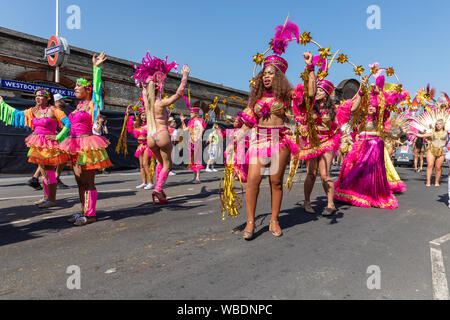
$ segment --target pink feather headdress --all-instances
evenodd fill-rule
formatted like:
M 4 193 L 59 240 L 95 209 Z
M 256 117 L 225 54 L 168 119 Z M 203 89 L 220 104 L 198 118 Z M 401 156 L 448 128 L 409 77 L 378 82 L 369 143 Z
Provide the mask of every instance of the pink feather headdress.
M 138 66 L 133 66 L 136 71 L 133 76 L 138 86 L 147 85 L 152 79 L 157 85 L 157 89 L 163 89 L 168 73 L 173 69 L 177 71 L 178 64 L 175 62 L 168 63 L 168 56 L 164 61 L 154 56 L 152 59 L 150 53 L 146 53 L 148 54 L 142 59 L 142 65 Z
M 276 31 L 275 35 L 270 44 L 274 53 L 278 55 L 284 54 L 288 46 L 289 42 L 294 40 L 294 38 L 296 39 L 298 44 L 300 42 L 300 38 L 299 29 L 297 25 L 290 21 L 288 19 L 284 25 L 280 25 L 275 28 Z

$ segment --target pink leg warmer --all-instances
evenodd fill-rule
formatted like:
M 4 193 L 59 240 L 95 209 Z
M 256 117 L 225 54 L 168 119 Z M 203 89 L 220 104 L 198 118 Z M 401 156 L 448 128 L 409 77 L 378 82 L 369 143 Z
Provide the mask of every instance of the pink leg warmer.
M 156 181 L 158 181 L 159 175 L 162 169 L 163 169 L 163 165 L 161 164 L 157 164 L 155 171 L 156 175 Z
M 44 188 L 45 199 L 48 199 L 49 195 L 49 186 L 48 188 L 49 182 L 48 184 L 47 178 L 43 177 L 42 180 Z
M 160 173 L 157 179 L 157 183 L 155 189 L 156 192 L 161 192 L 165 183 L 166 182 L 170 172 L 160 171 Z
M 56 184 L 57 182 L 56 176 L 56 172 L 51 170 L 48 170 L 46 171 L 48 179 L 48 184 Z
M 96 204 L 97 202 L 98 194 L 97 190 L 90 190 L 85 192 L 85 206 L 84 204 L 85 211 L 85 215 L 88 217 L 95 217 L 96 215 Z

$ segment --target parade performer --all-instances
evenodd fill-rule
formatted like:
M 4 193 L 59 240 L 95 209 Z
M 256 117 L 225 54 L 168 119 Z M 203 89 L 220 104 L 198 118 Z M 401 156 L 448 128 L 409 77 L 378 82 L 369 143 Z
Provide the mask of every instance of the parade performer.
M 223 139 L 222 138 L 222 133 L 218 124 L 214 122 L 213 127 L 213 131 L 209 134 L 208 139 L 209 146 L 208 148 L 209 158 L 205 172 L 210 172 L 218 172 L 217 171 L 214 167 L 217 161 L 217 157 L 219 153 L 220 143 L 222 143 Z
M 28 148 L 29 146 L 28 161 L 31 163 L 37 164 L 43 177 L 44 193 L 44 198 L 36 203 L 41 208 L 48 208 L 56 206 L 56 193 L 57 189 L 56 166 L 68 162 L 68 155 L 61 150 L 58 141 L 62 140 L 70 129 L 71 125 L 70 121 L 63 111 L 53 106 L 53 96 L 51 92 L 46 89 L 39 89 L 35 91 L 35 106 L 24 111 L 20 111 L 6 104 L 0 95 L 0 120 L 4 122 L 8 125 L 12 125 L 19 128 L 29 127 L 34 132 L 24 140 Z M 56 136 L 56 131 L 59 123 L 63 125 L 63 130 Z
M 105 137 L 96 135 L 92 133 L 94 123 L 96 122 L 103 105 L 102 98 L 101 70 L 100 65 L 107 59 L 106 55 L 103 51 L 98 57 L 95 53 L 92 58 L 93 66 L 93 83 L 83 78 L 78 79 L 75 88 L 75 94 L 76 98 L 81 100 L 74 111 L 68 116 L 72 124 L 70 136 L 61 143 L 60 148 L 70 154 L 75 178 L 78 186 L 80 200 L 82 209 L 80 214 L 75 214 L 67 220 L 77 226 L 82 226 L 96 222 L 96 206 L 98 197 L 98 193 L 95 184 L 95 180 L 96 170 L 104 170 L 112 165 L 108 155 L 106 149 L 110 143 Z
M 444 148 L 447 144 L 448 141 L 447 132 L 450 127 L 450 114 L 445 110 L 438 110 L 437 109 L 428 111 L 413 119 L 410 124 L 410 130 L 409 134 L 415 135 L 419 138 L 429 139 L 429 146 L 426 155 L 427 162 L 426 183 L 427 188 L 431 186 L 431 180 L 434 168 L 435 170 L 435 186 L 440 186 L 440 180 L 442 173 L 445 156 Z M 425 132 L 422 134 L 418 132 Z
M 278 220 L 283 196 L 283 183 L 285 171 L 291 157 L 298 155 L 299 147 L 295 142 L 294 134 L 287 125 L 287 115 L 292 109 L 293 100 L 303 100 L 305 91 L 310 93 L 306 95 L 310 98 L 315 95 L 315 78 L 312 63 L 313 55 L 307 51 L 303 55 L 307 68 L 306 73 L 310 76 L 305 88 L 297 97 L 285 75 L 288 68 L 288 62 L 281 56 L 285 51 L 290 41 L 295 40 L 299 43 L 299 33 L 298 26 L 287 20 L 285 24 L 276 27 L 276 33 L 271 43 L 271 49 L 274 54 L 264 58 L 264 54 L 257 54 L 254 59 L 257 65 L 262 64 L 262 71 L 251 80 L 252 89 L 250 95 L 248 107 L 244 110 L 242 116 L 244 124 L 235 138 L 238 143 L 253 127 L 249 150 L 249 165 L 246 192 L 247 223 L 243 233 L 243 239 L 248 240 L 254 239 L 255 225 L 255 215 L 260 186 L 264 172 L 268 170 L 271 193 L 272 211 L 269 230 L 274 237 L 281 237 L 283 233 Z M 227 171 L 224 176 L 225 180 L 222 201 L 224 209 L 231 215 L 236 211 L 232 201 L 229 197 L 234 195 L 229 189 L 233 187 L 234 180 L 229 178 L 229 174 L 234 175 L 233 171 Z M 234 156 L 233 144 L 227 147 L 227 164 L 231 162 Z
M 236 135 L 240 132 L 240 128 L 244 125 L 243 115 L 240 111 L 233 122 L 233 129 L 226 130 L 227 141 L 231 144 L 233 144 L 233 148 L 236 150 L 233 161 L 234 165 L 235 179 L 243 182 L 247 182 L 248 169 L 249 165 L 249 155 L 247 151 L 249 147 L 250 140 L 250 136 L 247 135 L 238 142 L 236 139 Z M 226 153 L 225 156 L 226 159 Z
M 334 90 L 334 85 L 329 81 L 318 76 L 317 87 L 317 92 L 311 108 L 299 108 L 299 113 L 296 117 L 303 138 L 301 144 L 303 147 L 300 152 L 298 158 L 306 161 L 307 174 L 304 187 L 304 210 L 309 213 L 314 214 L 316 213 L 312 207 L 310 198 L 316 181 L 317 173 L 319 173 L 321 178 L 323 187 L 326 194 L 328 203 L 326 208 L 323 210 L 322 215 L 332 215 L 336 210 L 334 202 L 334 184 L 331 178 L 331 168 L 332 162 L 340 146 L 340 140 L 341 136 L 340 129 L 348 120 L 351 113 L 355 111 L 359 106 L 361 102 L 361 96 L 357 94 L 351 99 L 345 100 L 336 106 L 332 101 L 331 96 Z M 316 56 L 313 64 L 322 66 L 319 75 L 323 73 L 328 74 L 329 70 L 326 59 L 320 56 Z M 368 78 L 364 78 L 361 82 L 360 88 L 364 87 Z
M 394 90 L 384 90 L 385 78 L 372 68 L 372 74 L 376 74 L 376 84 L 371 84 L 368 91 L 364 87 L 358 94 L 364 98 L 353 119 L 358 131 L 357 138 L 345 160 L 338 180 L 335 184 L 335 199 L 361 207 L 375 207 L 385 209 L 397 209 L 398 202 L 393 194 L 388 181 L 386 171 L 384 142 L 382 138 L 385 130 L 385 124 L 389 117 L 390 111 L 394 109 L 399 102 L 405 100 L 408 93 L 398 84 Z M 389 74 L 393 73 L 390 67 Z
M 190 111 L 190 120 L 186 126 L 185 121 L 185 117 L 182 113 L 180 117 L 182 124 L 183 131 L 189 131 L 189 170 L 193 172 L 194 176 L 192 182 L 193 184 L 197 184 L 201 183 L 200 178 L 200 171 L 204 168 L 202 164 L 202 141 L 203 133 L 206 128 L 206 124 L 203 119 L 200 115 L 200 108 L 195 106 L 190 107 L 190 101 L 184 97 L 187 103 L 187 106 Z
M 129 116 L 127 122 L 127 128 L 128 132 L 132 134 L 138 141 L 138 146 L 134 156 L 139 159 L 140 171 L 142 180 L 142 184 L 137 186 L 136 189 L 141 189 L 150 190 L 154 188 L 154 186 L 150 178 L 152 178 L 150 174 L 150 161 L 153 157 L 152 153 L 150 149 L 147 144 L 147 132 L 146 113 L 145 108 L 139 108 L 137 117 Z M 129 105 L 127 108 L 126 114 L 129 115 L 130 111 L 132 110 L 133 106 Z
M 167 98 L 164 98 L 164 87 L 169 71 L 177 66 L 176 62 L 167 63 L 167 56 L 165 61 L 147 54 L 142 61 L 142 65 L 135 66 L 136 71 L 134 77 L 137 84 L 143 88 L 143 98 L 146 111 L 148 128 L 147 131 L 148 136 L 147 143 L 158 163 L 156 167 L 156 186 L 152 194 L 153 204 L 155 204 L 155 197 L 160 204 L 168 204 L 166 195 L 163 190 L 163 188 L 172 169 L 172 143 L 168 128 L 169 114 L 167 108 L 173 104 L 182 97 L 187 81 L 190 70 L 187 65 L 183 66 L 181 83 L 175 94 Z

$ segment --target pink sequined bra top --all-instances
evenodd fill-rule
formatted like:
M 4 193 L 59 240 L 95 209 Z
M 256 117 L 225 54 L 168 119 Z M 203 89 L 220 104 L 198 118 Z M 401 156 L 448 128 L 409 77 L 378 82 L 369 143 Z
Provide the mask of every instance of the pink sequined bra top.
M 35 128 L 33 133 L 35 134 L 52 135 L 56 134 L 56 130 L 58 125 L 57 121 L 56 121 L 51 118 L 45 117 L 41 117 L 43 118 L 33 118 L 32 123 L 34 127 Z
M 83 135 L 92 135 L 92 129 L 93 127 L 91 114 L 85 111 L 74 111 L 69 115 L 69 119 L 71 123 L 71 136 L 74 137 L 79 137 Z

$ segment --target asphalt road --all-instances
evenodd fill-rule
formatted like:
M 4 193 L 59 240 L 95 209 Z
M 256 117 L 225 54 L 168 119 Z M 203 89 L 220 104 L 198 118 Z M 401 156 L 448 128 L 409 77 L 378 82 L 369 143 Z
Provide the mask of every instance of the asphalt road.
M 306 214 L 300 206 L 303 200 L 303 173 L 290 192 L 285 192 L 280 219 L 284 237 L 274 238 L 268 230 L 270 218 L 270 196 L 267 179 L 263 182 L 257 208 L 257 238 L 249 243 L 241 239 L 246 220 L 245 207 L 238 218 L 222 220 L 218 190 L 222 172 L 202 174 L 203 183 L 199 185 L 187 184 L 192 177 L 188 171 L 169 177 L 167 192 L 170 203 L 165 206 L 151 205 L 151 191 L 135 190 L 139 180 L 137 172 L 97 175 L 97 186 L 99 191 L 98 222 L 84 227 L 76 227 L 66 222 L 67 217 L 79 210 L 78 192 L 72 175 L 63 176 L 63 181 L 72 188 L 58 191 L 58 208 L 42 211 L 33 204 L 42 194 L 24 185 L 26 177 L 0 177 L 0 299 L 179 299 L 183 300 L 200 299 L 307 299 L 380 299 L 433 299 L 437 294 L 446 294 L 445 266 L 449 269 L 450 241 L 441 243 L 441 266 L 430 258 L 430 241 L 450 234 L 450 211 L 447 206 L 447 174 L 443 176 L 441 187 L 425 188 L 425 173 L 418 174 L 407 168 L 399 168 L 399 174 L 407 184 L 409 191 L 399 196 L 399 210 L 364 209 L 338 203 L 339 212 L 334 217 Z M 325 206 L 325 197 L 321 184 L 317 182 L 313 195 L 313 206 L 320 210 Z M 81 282 L 72 281 L 78 273 L 67 273 L 69 266 L 78 266 Z M 68 289 L 68 279 L 71 284 L 80 285 L 80 289 Z

